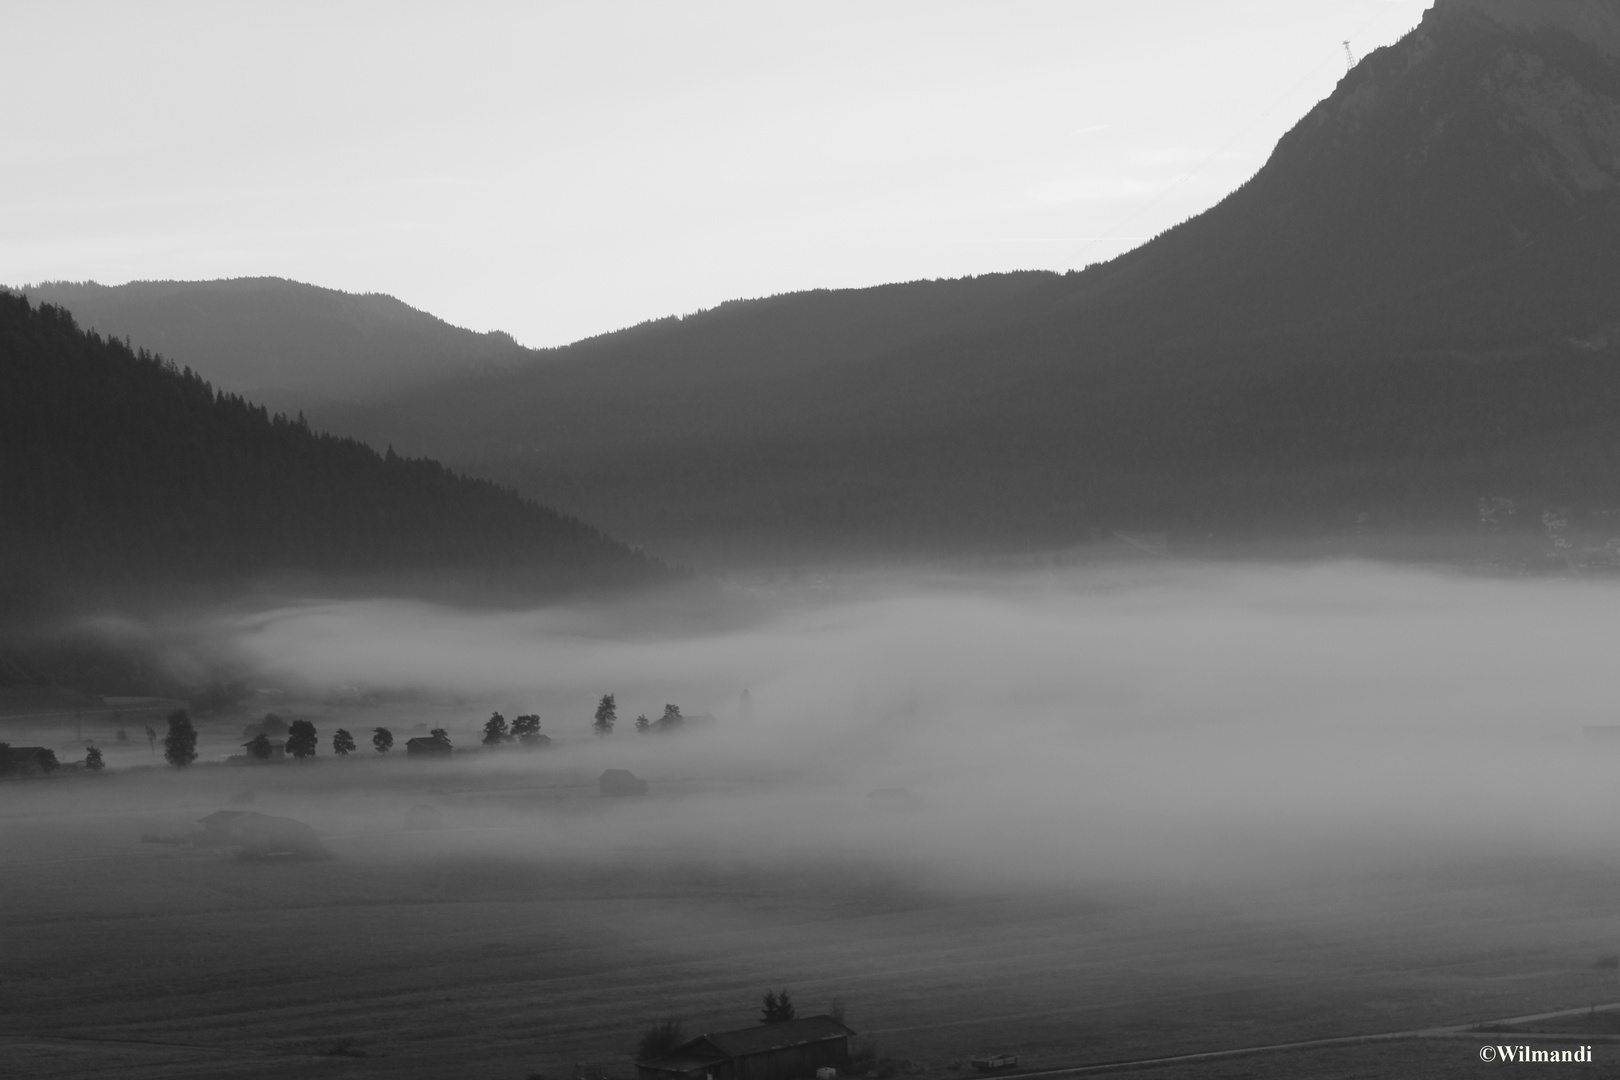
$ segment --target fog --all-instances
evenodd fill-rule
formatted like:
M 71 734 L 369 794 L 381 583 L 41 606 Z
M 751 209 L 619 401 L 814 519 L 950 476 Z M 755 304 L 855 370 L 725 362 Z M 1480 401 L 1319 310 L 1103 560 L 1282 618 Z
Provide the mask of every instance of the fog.
M 792 590 L 734 590 L 741 616 L 687 632 L 665 609 L 570 607 L 515 613 L 466 612 L 408 602 L 307 603 L 230 617 L 209 634 L 280 693 L 412 692 L 454 700 L 456 760 L 433 770 L 461 825 L 487 827 L 524 818 L 524 830 L 460 831 L 456 844 L 541 855 L 663 851 L 682 857 L 760 859 L 871 858 L 965 887 L 981 883 L 1253 879 L 1257 875 L 1334 875 L 1518 856 L 1555 859 L 1613 851 L 1608 820 L 1620 802 L 1620 754 L 1582 728 L 1617 721 L 1612 643 L 1620 638 L 1620 587 L 1601 580 L 1495 580 L 1350 562 L 1297 568 L 1176 566 L 987 578 L 852 579 Z M 591 783 L 604 767 L 627 767 L 652 784 L 648 800 L 600 800 L 601 812 L 561 813 L 559 800 L 512 802 L 511 791 Z M 541 712 L 552 750 L 477 752 L 476 729 L 492 709 Z M 716 719 L 675 734 L 637 735 L 635 714 L 657 718 L 665 701 Z M 387 705 L 321 721 L 324 766 L 307 783 L 341 784 L 346 771 L 324 757 L 331 726 L 387 722 Z M 617 694 L 620 724 L 605 740 L 588 731 L 596 694 Z

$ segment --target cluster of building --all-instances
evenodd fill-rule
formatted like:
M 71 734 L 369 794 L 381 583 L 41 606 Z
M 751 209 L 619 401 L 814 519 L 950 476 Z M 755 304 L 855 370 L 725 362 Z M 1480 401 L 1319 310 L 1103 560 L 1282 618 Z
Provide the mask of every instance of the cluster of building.
M 826 1080 L 850 1070 L 849 1039 L 857 1034 L 831 1015 L 818 1015 L 805 1018 L 764 1023 L 749 1028 L 703 1035 L 683 1042 L 657 1059 L 637 1062 L 638 1080 L 791 1080 L 813 1076 Z

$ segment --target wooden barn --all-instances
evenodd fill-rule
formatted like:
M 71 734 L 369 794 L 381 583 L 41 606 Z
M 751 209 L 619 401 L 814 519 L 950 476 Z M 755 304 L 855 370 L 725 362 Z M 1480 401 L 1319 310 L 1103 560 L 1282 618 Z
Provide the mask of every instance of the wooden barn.
M 703 1035 L 681 1044 L 662 1057 L 637 1063 L 638 1080 L 810 1080 L 820 1068 L 832 1068 L 847 1074 L 850 1064 L 848 1041 L 855 1033 L 832 1016 L 820 1015 L 795 1020 L 766 1023 L 735 1031 Z
M 286 760 L 285 740 L 265 737 L 266 756 L 260 758 L 254 753 L 258 736 L 246 742 L 239 745 L 247 751 L 247 755 L 237 755 L 237 757 L 244 757 L 251 762 L 282 762 Z
M 416 737 L 408 740 L 406 744 L 407 756 L 449 756 L 453 754 L 453 749 L 450 743 L 442 739 L 431 737 Z

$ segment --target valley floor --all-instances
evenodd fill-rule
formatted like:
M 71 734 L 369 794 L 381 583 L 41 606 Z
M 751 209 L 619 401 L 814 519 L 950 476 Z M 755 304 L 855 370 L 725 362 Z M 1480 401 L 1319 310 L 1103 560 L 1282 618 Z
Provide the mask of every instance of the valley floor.
M 312 862 L 246 861 L 182 845 L 142 843 L 226 805 L 244 769 L 133 773 L 0 785 L 0 917 L 8 943 L 0 958 L 0 1048 L 10 1077 L 571 1077 L 579 1067 L 630 1077 L 633 1042 L 653 1020 L 681 1016 L 690 1032 L 750 1025 L 766 989 L 788 987 L 803 1016 L 843 1002 L 850 1025 L 884 1057 L 911 1060 L 942 1080 L 969 1055 L 1013 1047 L 1026 1071 L 1483 1021 L 1617 1000 L 1613 911 L 1620 863 L 1473 861 L 1205 887 L 1108 883 L 1044 888 L 966 887 L 835 851 L 775 859 L 711 848 L 677 851 L 634 842 L 636 821 L 681 812 L 685 795 L 610 802 L 563 768 L 470 783 L 450 768 L 362 770 L 364 785 L 319 790 L 260 777 L 255 809 L 314 822 L 336 858 Z M 1477 1048 L 1514 1037 L 1495 1032 L 1470 1038 L 1320 1048 L 1144 1070 L 1147 1077 L 1464 1076 L 1485 1070 Z M 556 841 L 576 820 L 621 822 L 623 840 L 593 853 Z M 404 830 L 404 811 L 424 799 L 445 809 L 444 829 Z M 1597 1043 L 1596 1061 L 1615 1067 L 1620 1046 Z

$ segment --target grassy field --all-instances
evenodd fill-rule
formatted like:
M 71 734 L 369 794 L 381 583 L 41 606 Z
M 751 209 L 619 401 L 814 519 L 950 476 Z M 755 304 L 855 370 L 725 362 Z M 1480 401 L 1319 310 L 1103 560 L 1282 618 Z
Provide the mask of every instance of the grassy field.
M 255 768 L 134 769 L 0 785 L 0 925 L 0 1052 L 7 1077 L 570 1076 L 578 1062 L 630 1076 L 630 1046 L 652 1020 L 680 1016 L 692 1032 L 751 1024 L 764 991 L 787 987 L 804 1015 L 843 1001 L 850 1024 L 885 1057 L 912 1059 L 938 1078 L 970 1054 L 1015 1047 L 1026 1070 L 1452 1024 L 1620 1000 L 1613 960 L 1620 862 L 1569 856 L 1388 860 L 1265 877 L 1136 881 L 1072 874 L 1062 883 L 950 874 L 895 847 L 858 847 L 795 833 L 778 848 L 730 841 L 727 819 L 786 797 L 768 779 L 706 775 L 694 765 L 644 800 L 604 800 L 595 795 L 595 760 L 563 749 L 496 772 L 457 760 L 437 766 L 375 759 Z M 1144 1071 L 1148 1077 L 1463 1076 L 1485 1070 L 1467 1039 L 1309 1050 Z M 245 861 L 186 846 L 141 842 L 143 834 L 185 833 L 201 815 L 233 804 L 313 823 L 336 857 L 322 862 Z M 889 824 L 863 801 L 832 791 L 848 828 L 881 833 Z M 405 811 L 426 802 L 445 814 L 439 831 L 404 830 Z M 686 817 L 704 824 L 671 840 L 667 822 Z M 1620 1063 L 1620 1047 L 1598 1045 L 1598 1062 Z M 737 798 L 752 783 L 771 795 Z

